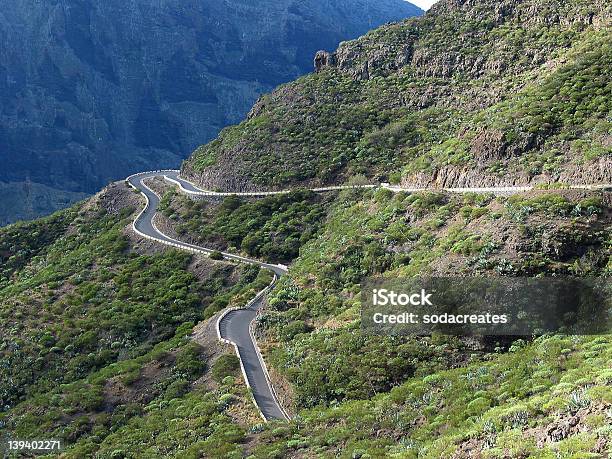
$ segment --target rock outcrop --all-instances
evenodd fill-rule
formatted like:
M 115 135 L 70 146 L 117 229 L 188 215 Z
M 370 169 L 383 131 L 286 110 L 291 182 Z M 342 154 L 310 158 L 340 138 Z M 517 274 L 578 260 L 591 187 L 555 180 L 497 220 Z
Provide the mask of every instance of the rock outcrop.
M 336 52 L 318 51 L 314 59 L 315 74 L 282 87 L 259 100 L 244 123 L 198 150 L 184 165 L 184 173 L 206 187 L 224 189 L 280 189 L 288 187 L 337 184 L 364 175 L 372 182 L 391 180 L 409 186 L 479 187 L 562 182 L 588 184 L 612 182 L 612 151 L 609 138 L 612 93 L 609 83 L 612 47 L 609 31 L 612 24 L 612 3 L 604 0 L 441 0 L 423 17 L 383 26 L 358 39 L 341 43 Z
M 319 72 L 326 67 L 330 67 L 335 65 L 335 55 L 323 50 L 319 50 L 315 55 L 314 62 L 315 72 Z

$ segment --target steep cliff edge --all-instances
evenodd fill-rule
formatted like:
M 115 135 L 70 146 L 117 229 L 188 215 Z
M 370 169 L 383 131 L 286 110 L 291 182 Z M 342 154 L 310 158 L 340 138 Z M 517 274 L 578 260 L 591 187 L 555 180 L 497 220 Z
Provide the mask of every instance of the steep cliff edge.
M 320 52 L 315 55 L 315 72 L 260 99 L 245 122 L 222 133 L 218 139 L 202 147 L 184 164 L 184 173 L 206 187 L 229 190 L 281 188 L 291 185 L 339 183 L 362 173 L 372 180 L 423 186 L 486 186 L 560 182 L 583 183 L 612 182 L 612 145 L 610 115 L 612 111 L 612 41 L 610 34 L 612 7 L 606 0 L 538 1 L 494 0 L 470 1 L 448 0 L 439 3 L 424 17 L 382 27 L 357 40 L 343 43 L 335 53 Z
M 310 70 L 316 49 L 337 46 L 341 40 L 356 37 L 381 24 L 421 13 L 419 9 L 401 0 L 386 0 L 373 3 L 365 0 L 299 1 L 292 0 L 249 2 L 238 0 L 222 2 L 207 0 L 132 1 L 112 0 L 97 2 L 92 0 L 0 1 L 0 198 L 6 205 L 0 207 L 0 225 L 21 218 L 33 218 L 93 193 L 111 181 L 140 170 L 177 165 L 197 146 L 214 138 L 223 126 L 241 121 L 259 95 Z

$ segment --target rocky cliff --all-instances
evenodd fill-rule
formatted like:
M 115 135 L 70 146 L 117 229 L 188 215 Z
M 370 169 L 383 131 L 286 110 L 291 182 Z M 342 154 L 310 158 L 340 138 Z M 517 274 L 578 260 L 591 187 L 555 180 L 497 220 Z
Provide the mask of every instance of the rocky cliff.
M 225 189 L 281 188 L 298 184 L 323 184 L 343 182 L 356 175 L 365 175 L 371 180 L 422 186 L 484 186 L 558 182 L 581 183 L 612 183 L 611 99 L 612 45 L 610 34 L 612 7 L 606 0 L 537 1 L 447 0 L 439 2 L 423 17 L 381 27 L 359 39 L 341 44 L 336 52 L 320 51 L 315 55 L 314 73 L 263 97 L 252 110 L 247 121 L 222 133 L 219 139 L 197 150 L 184 167 L 186 173 L 206 187 Z
M 343 39 L 354 38 L 379 25 L 421 13 L 419 9 L 401 0 L 386 0 L 373 3 L 366 0 L 332 0 L 326 1 L 266 0 L 254 3 L 241 0 L 216 1 L 204 0 L 112 0 L 98 2 L 92 0 L 0 1 L 0 188 L 5 206 L 0 209 L 0 225 L 19 218 L 31 218 L 95 192 L 109 181 L 143 169 L 175 166 L 197 146 L 215 137 L 222 127 L 240 121 L 259 95 L 310 70 L 316 49 L 335 47 Z

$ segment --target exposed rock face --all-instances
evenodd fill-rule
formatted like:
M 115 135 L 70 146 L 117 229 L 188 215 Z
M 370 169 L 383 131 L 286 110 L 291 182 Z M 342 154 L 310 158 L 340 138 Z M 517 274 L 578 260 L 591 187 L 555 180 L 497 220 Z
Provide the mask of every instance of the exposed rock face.
M 183 166 L 183 173 L 207 188 L 226 190 L 285 189 L 290 187 L 335 185 L 365 175 L 371 182 L 392 181 L 409 187 L 420 186 L 469 187 L 561 183 L 600 184 L 612 182 L 612 160 L 610 115 L 612 95 L 609 80 L 612 46 L 609 32 L 612 21 L 612 2 L 602 0 L 441 0 L 425 16 L 381 27 L 356 40 L 341 43 L 335 52 L 318 51 L 314 60 L 315 75 L 304 77 L 261 98 L 251 111 L 247 122 L 220 135 L 218 139 L 199 149 Z
M 476 78 L 486 75 L 502 76 L 512 65 L 501 50 L 488 56 L 476 53 L 470 55 L 461 47 L 461 43 L 450 43 L 445 53 L 434 47 L 419 46 L 415 51 L 414 47 L 422 38 L 417 30 L 406 29 L 403 34 L 395 38 L 400 40 L 387 42 L 377 41 L 375 50 L 371 47 L 357 46 L 353 42 L 342 44 L 337 51 L 328 55 L 326 60 L 328 64 L 350 74 L 356 79 L 368 79 L 376 68 L 378 74 L 387 74 L 398 70 L 407 65 L 411 66 L 415 76 L 435 78 L 451 78 L 457 74 L 470 75 Z M 519 20 L 526 27 L 574 27 L 578 28 L 592 26 L 596 29 L 608 27 L 612 9 L 606 0 L 593 0 L 581 10 L 569 4 L 558 4 L 551 8 L 551 4 L 546 2 L 539 4 L 514 0 L 505 0 L 493 2 L 468 0 L 444 0 L 435 4 L 430 11 L 431 15 L 451 17 L 458 14 L 466 24 L 478 22 L 491 16 L 491 3 L 495 3 L 492 27 L 502 26 L 507 22 Z M 534 64 L 543 64 L 551 56 L 543 49 L 531 49 L 525 46 L 526 57 Z M 484 28 L 466 33 L 463 44 L 467 45 L 471 36 L 483 33 Z M 454 34 L 452 21 L 449 25 L 449 36 Z
M 612 183 L 612 158 L 601 158 L 584 165 L 577 164 L 569 166 L 559 173 L 543 175 L 534 178 L 523 172 L 515 172 L 502 176 L 489 173 L 485 168 L 446 166 L 432 173 L 427 172 L 417 173 L 403 179 L 401 185 L 408 188 L 417 187 L 432 187 L 436 188 L 469 187 L 498 187 L 551 184 L 555 183 L 574 184 L 607 184 Z
M 0 0 L 0 188 L 4 198 L 17 188 L 24 199 L 0 211 L 0 224 L 20 218 L 34 217 L 94 192 L 108 182 L 140 170 L 178 165 L 197 146 L 213 138 L 223 127 L 241 120 L 259 95 L 312 69 L 312 57 L 318 48 L 334 48 L 341 40 L 353 38 L 382 23 L 421 13 L 419 9 L 401 0 L 384 0 L 373 3 L 363 0 L 299 1 L 295 0 L 231 1 L 195 0 L 45 0 Z M 53 190 L 53 199 L 40 208 L 34 201 L 43 189 Z
M 321 50 L 316 53 L 314 60 L 314 66 L 316 72 L 320 72 L 323 68 L 335 65 L 335 57 L 331 53 Z

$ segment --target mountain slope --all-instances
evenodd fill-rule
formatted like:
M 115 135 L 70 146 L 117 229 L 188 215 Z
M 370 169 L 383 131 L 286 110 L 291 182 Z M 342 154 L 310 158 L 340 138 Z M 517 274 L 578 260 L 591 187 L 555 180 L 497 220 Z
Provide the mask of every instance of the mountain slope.
M 516 458 L 608 458 L 612 452 L 612 434 L 610 430 L 611 385 L 612 341 L 609 335 L 603 337 L 575 337 L 559 336 L 538 338 L 534 343 L 516 342 L 511 353 L 491 356 L 488 361 L 476 363 L 465 368 L 442 371 L 424 378 L 416 377 L 384 394 L 372 398 L 343 404 L 326 410 L 316 409 L 301 411 L 299 420 L 286 429 L 271 427 L 262 432 L 259 442 L 252 453 L 255 458 L 278 457 L 307 458 L 311 457 L 433 459 Z
M 609 277 L 612 273 L 612 192 L 567 189 L 557 183 L 510 196 L 446 192 L 395 193 L 387 189 L 354 189 L 320 195 L 303 190 L 259 200 L 228 198 L 220 202 L 196 202 L 181 196 L 166 181 L 150 183 L 163 198 L 158 225 L 174 237 L 223 250 L 280 261 L 291 266 L 270 295 L 254 330 L 282 403 L 295 416 L 292 422 L 261 424 L 236 373 L 237 362 L 215 350 L 216 335 L 209 319 L 223 307 L 247 301 L 264 275 L 171 252 L 160 255 L 152 244 L 125 235 L 137 198 L 123 185 L 114 186 L 95 199 L 53 217 L 0 230 L 0 331 L 2 356 L 15 364 L 1 367 L 0 393 L 8 403 L 0 417 L 0 435 L 29 439 L 58 437 L 65 443 L 64 457 L 297 458 L 600 458 L 612 454 L 611 335 L 585 336 L 548 335 L 537 338 L 370 335 L 361 329 L 362 282 L 373 276 L 394 279 L 419 275 L 509 277 Z M 478 158 L 462 166 L 473 184 L 488 183 L 489 156 L 503 144 L 512 157 L 493 168 L 500 180 L 518 180 L 522 169 L 512 173 L 510 159 L 523 160 L 550 142 L 579 147 L 584 164 L 570 154 L 558 173 L 595 172 L 607 159 L 594 140 L 605 142 L 607 79 L 600 79 L 608 53 L 600 18 L 608 5 L 595 1 L 445 1 L 426 19 L 428 48 L 446 56 L 467 49 L 443 31 L 464 31 L 475 41 L 499 47 L 502 58 L 473 51 L 477 66 L 446 59 L 422 71 L 461 71 L 454 94 L 445 78 L 404 79 L 406 91 L 424 95 L 424 99 L 399 98 L 395 88 L 396 51 L 405 45 L 405 31 L 419 29 L 419 22 L 383 27 L 342 49 L 362 48 L 366 61 L 356 51 L 351 66 L 343 66 L 343 52 L 318 58 L 322 70 L 263 98 L 244 125 L 226 130 L 219 139 L 197 151 L 184 170 L 215 186 L 249 187 L 257 184 L 295 186 L 301 166 L 317 182 L 344 180 L 344 175 L 367 174 L 380 178 L 402 170 L 404 183 L 428 183 L 429 165 L 436 171 L 445 159 L 451 172 L 464 160 L 461 133 L 483 127 Z M 337 145 L 347 164 L 327 175 L 324 164 L 332 150 L 327 128 L 351 141 L 363 133 L 346 128 L 367 121 L 371 127 L 365 154 Z M 504 18 L 517 42 L 490 42 L 488 26 L 477 21 L 490 16 Z M 544 63 L 524 73 L 535 52 Z M 526 46 L 520 35 L 519 19 L 531 36 Z M 243 159 L 231 164 L 228 146 Z M 501 130 L 503 137 L 491 136 L 485 126 Z M 578 25 L 566 35 L 557 32 L 570 24 Z M 403 106 L 421 100 L 424 109 Z M 236 174 L 253 172 L 248 183 Z M 218 282 L 225 271 L 231 282 Z M 193 334 L 190 322 L 201 319 Z M 445 184 L 461 183 L 460 175 Z M 544 160 L 541 169 L 552 173 Z
M 364 0 L 334 0 L 325 2 L 293 0 L 253 2 L 240 0 L 218 1 L 174 0 L 162 3 L 150 0 L 97 2 L 91 0 L 0 1 L 0 188 L 4 200 L 11 205 L 0 209 L 0 225 L 19 218 L 33 218 L 92 194 L 110 181 L 147 168 L 176 165 L 197 146 L 215 137 L 222 127 L 240 121 L 259 95 L 310 70 L 315 50 L 326 47 L 335 47 L 342 39 L 354 38 L 379 25 L 420 13 L 420 10 L 403 0 L 386 0 L 374 3 Z M 4 197 L 19 194 L 21 199 L 14 203 Z
M 444 337 L 386 337 L 365 335 L 359 328 L 359 282 L 368 275 L 391 277 L 421 273 L 451 275 L 540 275 L 609 276 L 612 268 L 612 203 L 610 193 L 545 189 L 504 199 L 485 195 L 413 194 L 350 190 L 323 199 L 304 192 L 248 203 L 230 197 L 220 204 L 200 204 L 169 193 L 164 197 L 164 230 L 176 230 L 182 240 L 214 241 L 222 250 L 240 242 L 244 252 L 270 256 L 270 241 L 300 232 L 305 236 L 277 253 L 284 257 L 299 250 L 299 256 L 271 295 L 266 313 L 258 320 L 258 339 L 268 360 L 272 378 L 287 407 L 300 416 L 288 424 L 261 425 L 237 372 L 237 364 L 218 347 L 212 317 L 223 307 L 245 303 L 270 279 L 255 271 L 159 248 L 128 233 L 140 201 L 124 184 L 114 185 L 86 203 L 41 220 L 0 229 L 0 324 L 1 384 L 0 439 L 52 437 L 62 439 L 64 457 L 258 457 L 446 457 L 466 458 L 483 453 L 510 457 L 543 451 L 547 454 L 601 454 L 609 449 L 610 337 L 546 336 L 531 344 L 498 337 L 493 341 Z M 249 224 L 258 227 L 255 239 L 243 236 Z
M 245 122 L 224 131 L 218 139 L 198 149 L 184 167 L 185 173 L 206 187 L 225 189 L 253 189 L 278 188 L 292 184 L 341 182 L 354 175 L 364 174 L 369 178 L 408 185 L 457 186 L 561 182 L 582 183 L 612 183 L 611 137 L 612 85 L 608 76 L 612 71 L 612 44 L 609 33 L 612 16 L 612 8 L 606 0 L 527 2 L 486 0 L 476 2 L 442 1 L 422 18 L 385 26 L 357 40 L 342 44 L 334 54 L 318 53 L 316 73 L 297 80 L 260 99 Z
M 239 365 L 230 348 L 218 343 L 216 337 L 207 332 L 207 319 L 227 306 L 244 304 L 271 280 L 271 275 L 256 268 L 215 261 L 172 250 L 164 250 L 133 235 L 127 227 L 142 204 L 140 196 L 121 182 L 111 186 L 86 202 L 37 221 L 17 224 L 0 229 L 0 444 L 3 455 L 9 439 L 49 437 L 60 438 L 66 450 L 72 448 L 71 457 L 92 457 L 101 442 L 132 422 L 164 423 L 156 417 L 146 417 L 154 405 L 166 412 L 164 419 L 173 418 L 178 406 L 198 405 L 200 428 L 191 427 L 192 436 L 185 440 L 177 434 L 164 443 L 163 450 L 180 457 L 186 446 L 206 434 L 213 437 L 199 447 L 201 451 L 216 451 L 220 448 L 235 449 L 231 442 L 244 438 L 246 425 L 261 421 L 239 376 Z

